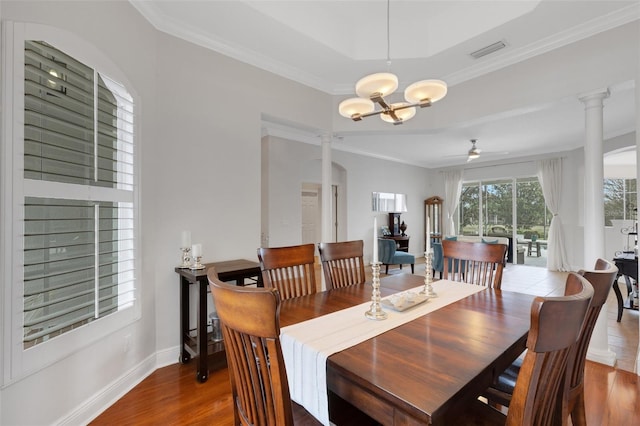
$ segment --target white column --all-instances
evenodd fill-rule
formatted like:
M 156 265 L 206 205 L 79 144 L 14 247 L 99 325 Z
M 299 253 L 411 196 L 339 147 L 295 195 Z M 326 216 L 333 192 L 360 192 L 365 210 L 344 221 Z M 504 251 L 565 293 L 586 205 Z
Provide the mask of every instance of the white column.
M 333 224 L 331 223 L 332 215 L 332 143 L 331 145 L 332 139 L 330 135 L 322 135 L 322 242 L 332 242 L 333 238 Z
M 603 182 L 604 177 L 603 154 L 603 100 L 609 96 L 609 89 L 601 89 L 583 95 L 578 99 L 585 104 L 585 127 L 584 172 L 585 176 L 584 201 L 584 269 L 592 269 L 599 257 L 605 258 L 604 217 L 604 205 Z M 607 310 L 607 305 L 605 304 L 596 323 L 587 354 L 587 359 L 611 366 L 615 364 L 616 354 L 610 350 L 608 343 Z
M 638 49 L 638 63 L 635 81 L 635 90 L 636 130 L 636 182 L 640 182 L 640 46 Z M 640 374 L 640 344 L 638 347 L 636 359 L 636 371 L 639 376 Z M 639 334 L 640 332 L 640 320 L 639 322 Z M 639 38 L 640 36 L 640 30 L 639 32 Z M 637 199 L 640 199 L 638 196 Z
M 322 242 L 333 242 L 332 221 L 332 144 L 331 146 L 332 139 L 331 135 L 326 134 L 321 136 L 322 156 L 322 195 L 321 226 Z M 326 291 L 326 284 L 324 274 L 321 274 L 322 278 L 322 289 Z

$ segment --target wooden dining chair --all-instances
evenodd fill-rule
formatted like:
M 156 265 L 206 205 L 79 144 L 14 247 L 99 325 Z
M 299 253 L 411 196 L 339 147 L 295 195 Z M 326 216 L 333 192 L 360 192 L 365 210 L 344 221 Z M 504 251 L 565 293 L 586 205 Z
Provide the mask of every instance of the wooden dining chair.
M 208 279 L 214 304 L 221 323 L 232 392 L 234 413 L 234 425 L 277 426 L 288 426 L 296 424 L 311 425 L 321 425 L 318 421 L 301 406 L 291 400 L 280 340 L 279 316 L 281 303 L 278 289 L 235 286 L 219 281 L 214 271 L 208 271 Z
M 314 253 L 315 249 L 314 244 L 304 244 L 295 246 L 271 248 L 258 248 L 257 253 L 261 268 L 264 285 L 266 287 L 279 289 L 281 299 L 287 299 L 315 293 L 317 291 L 314 266 L 315 260 Z
M 571 417 L 573 426 L 586 426 L 586 417 L 584 397 L 584 371 L 587 351 L 596 322 L 617 277 L 618 269 L 612 262 L 604 259 L 598 259 L 593 270 L 582 270 L 577 272 L 590 282 L 594 289 L 594 294 L 581 331 L 578 340 L 573 346 L 569 356 L 566 383 L 568 387 L 566 391 L 566 399 L 558 408 L 560 415 L 564 418 Z M 487 390 L 484 396 L 493 403 L 505 406 L 510 405 L 515 383 L 521 369 L 521 359 L 515 362 L 503 373 L 499 376 L 494 385 Z
M 319 243 L 318 247 L 327 289 L 332 289 L 344 287 L 355 284 L 360 284 L 365 282 L 365 272 L 363 258 L 363 240 L 329 243 Z
M 443 278 L 451 280 L 487 286 L 500 289 L 501 285 L 507 246 L 503 244 L 494 244 L 458 241 L 453 241 L 445 239 L 442 241 L 443 261 Z
M 563 400 L 565 389 L 565 380 L 569 355 L 580 334 L 594 291 L 589 281 L 576 273 L 570 273 L 566 282 L 565 297 L 536 297 L 531 308 L 531 325 L 527 340 L 527 350 L 514 389 L 507 416 L 489 404 L 476 400 L 466 407 L 464 413 L 452 420 L 450 424 L 463 425 L 501 425 L 514 426 L 567 425 L 567 418 L 557 418 L 557 402 Z

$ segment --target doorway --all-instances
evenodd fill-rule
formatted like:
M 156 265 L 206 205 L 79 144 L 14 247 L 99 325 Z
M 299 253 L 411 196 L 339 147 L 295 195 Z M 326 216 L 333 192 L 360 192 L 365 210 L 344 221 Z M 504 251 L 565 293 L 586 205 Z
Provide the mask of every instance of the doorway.
M 322 241 L 322 185 L 315 183 L 303 183 L 301 193 L 301 211 L 302 235 L 301 240 L 303 244 L 311 243 L 315 244 Z M 331 242 L 338 242 L 338 230 L 339 226 L 338 215 L 338 185 L 332 185 L 331 189 L 332 193 L 331 200 L 331 215 L 332 233 Z

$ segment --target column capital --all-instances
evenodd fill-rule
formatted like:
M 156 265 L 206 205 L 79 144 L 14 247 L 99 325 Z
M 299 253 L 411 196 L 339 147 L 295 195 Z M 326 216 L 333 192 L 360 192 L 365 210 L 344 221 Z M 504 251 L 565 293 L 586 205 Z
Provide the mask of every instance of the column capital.
M 328 133 L 324 133 L 319 135 L 322 143 L 331 143 L 333 140 L 333 134 Z
M 578 99 L 586 105 L 588 106 L 598 102 L 601 103 L 602 101 L 610 96 L 609 88 L 599 88 L 601 89 L 596 89 L 592 91 L 586 92 L 578 96 Z

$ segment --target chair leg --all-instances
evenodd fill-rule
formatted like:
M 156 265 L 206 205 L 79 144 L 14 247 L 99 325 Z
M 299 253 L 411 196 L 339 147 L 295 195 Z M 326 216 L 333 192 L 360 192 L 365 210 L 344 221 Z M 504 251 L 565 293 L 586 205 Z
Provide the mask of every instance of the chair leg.
M 414 266 L 416 265 L 412 264 L 410 265 L 411 267 L 411 273 L 414 274 Z
M 401 263 L 399 266 L 400 270 L 402 270 L 403 266 Z
M 587 426 L 585 407 L 584 397 L 584 393 L 580 391 L 580 393 L 576 395 L 572 410 L 570 414 L 572 423 L 573 426 Z
M 388 274 L 388 269 L 389 265 L 387 265 L 389 264 L 385 265 L 385 274 L 389 275 Z

